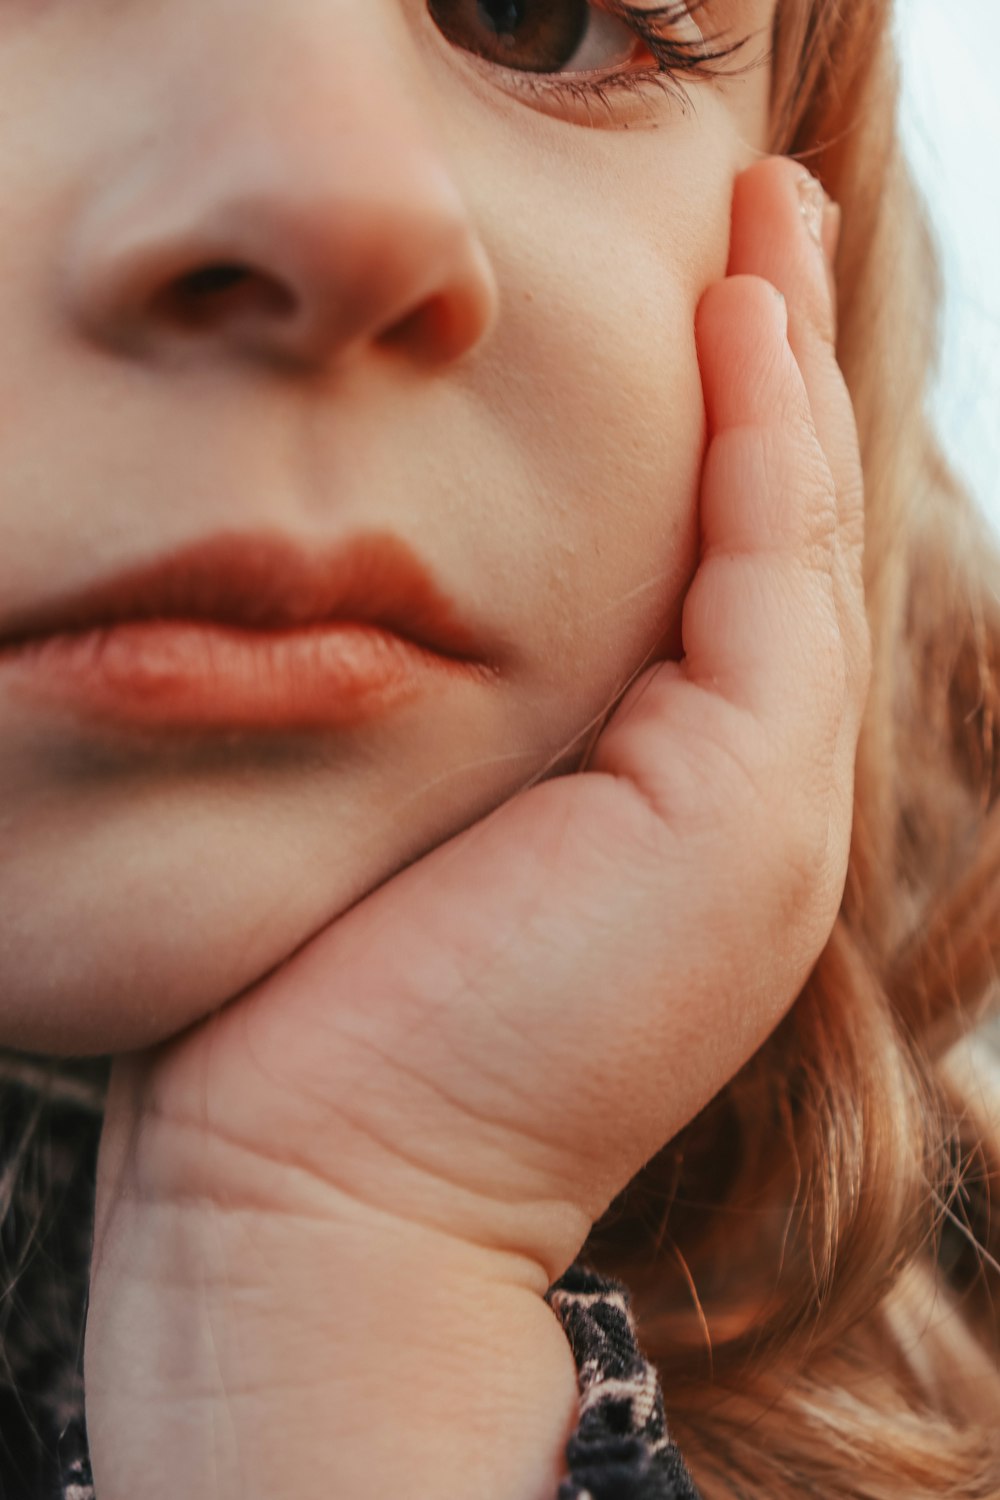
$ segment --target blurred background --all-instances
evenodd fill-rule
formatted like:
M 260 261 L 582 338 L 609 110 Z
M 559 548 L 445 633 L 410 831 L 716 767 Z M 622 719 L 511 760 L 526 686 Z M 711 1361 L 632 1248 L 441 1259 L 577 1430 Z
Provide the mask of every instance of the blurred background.
M 941 370 L 932 398 L 932 412 L 949 456 L 1000 533 L 1000 85 L 1000 0 L 896 0 L 898 41 L 903 70 L 902 128 L 905 145 L 926 201 L 938 241 L 946 287 Z

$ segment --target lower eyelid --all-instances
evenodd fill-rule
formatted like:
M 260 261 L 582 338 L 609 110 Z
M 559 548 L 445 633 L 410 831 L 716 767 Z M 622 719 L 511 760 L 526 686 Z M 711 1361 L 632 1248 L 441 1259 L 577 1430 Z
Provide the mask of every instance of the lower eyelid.
M 680 81 L 653 61 L 648 67 L 638 67 L 600 74 L 533 75 L 510 72 L 503 85 L 507 90 L 548 113 L 553 113 L 553 106 L 560 109 L 559 118 L 567 109 L 577 116 L 575 122 L 602 128 L 628 128 L 643 120 L 638 110 L 644 104 L 647 123 L 654 127 L 662 118 L 663 110 L 653 111 L 654 95 L 664 96 L 683 112 L 688 105 L 689 98 Z

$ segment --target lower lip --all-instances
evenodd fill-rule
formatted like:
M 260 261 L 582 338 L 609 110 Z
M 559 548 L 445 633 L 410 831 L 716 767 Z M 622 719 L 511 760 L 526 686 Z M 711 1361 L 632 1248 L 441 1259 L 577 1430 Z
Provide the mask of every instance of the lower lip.
M 222 730 L 315 729 L 351 727 L 377 716 L 448 679 L 482 679 L 493 674 L 485 665 L 449 658 L 374 625 L 343 621 L 283 630 L 249 630 L 209 621 L 131 621 L 89 631 L 48 636 L 0 651 L 0 675 L 21 697 L 62 705 L 90 717 L 143 728 Z

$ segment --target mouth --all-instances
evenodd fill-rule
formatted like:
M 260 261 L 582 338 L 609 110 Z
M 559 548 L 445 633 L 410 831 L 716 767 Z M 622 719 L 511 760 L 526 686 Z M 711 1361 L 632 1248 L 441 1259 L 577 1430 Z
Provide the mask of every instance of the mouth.
M 394 536 L 372 532 L 331 550 L 309 549 L 273 536 L 222 535 L 189 547 L 156 562 L 100 582 L 71 597 L 45 603 L 8 622 L 0 641 L 0 681 L 20 698 L 67 707 L 79 716 L 143 728 L 193 730 L 324 729 L 357 725 L 450 680 L 491 681 L 500 668 L 406 544 Z

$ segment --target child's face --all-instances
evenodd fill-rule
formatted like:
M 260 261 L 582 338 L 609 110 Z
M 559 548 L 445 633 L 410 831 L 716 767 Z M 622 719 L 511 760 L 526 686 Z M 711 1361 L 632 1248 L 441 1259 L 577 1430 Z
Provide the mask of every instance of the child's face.
M 10 0 L 0 11 L 0 636 L 6 644 L 28 626 L 53 629 L 73 595 L 220 538 L 290 545 L 315 557 L 374 533 L 413 552 L 466 625 L 470 654 L 497 664 L 495 675 L 407 666 L 407 691 L 362 705 L 315 673 L 266 708 L 250 646 L 244 695 L 206 680 L 210 630 L 190 630 L 178 686 L 139 707 L 139 683 L 182 638 L 171 626 L 155 648 L 120 624 L 109 648 L 122 673 L 83 672 L 82 652 L 0 656 L 0 1041 L 55 1051 L 112 1050 L 154 1040 L 207 1013 L 267 970 L 376 883 L 537 776 L 580 755 L 587 729 L 657 642 L 676 650 L 679 605 L 696 557 L 698 479 L 705 426 L 692 320 L 701 291 L 725 271 L 733 175 L 767 143 L 767 44 L 775 0 L 712 0 L 696 14 L 709 35 L 752 36 L 724 78 L 684 83 L 689 105 L 652 84 L 558 93 L 545 73 L 512 74 L 466 53 L 506 27 L 517 65 L 645 72 L 651 57 L 623 21 L 573 0 Z M 210 555 L 202 612 L 222 611 L 213 576 L 235 552 Z M 197 610 L 182 578 L 167 613 Z M 336 671 L 343 671 L 343 638 L 329 637 Z M 265 546 L 262 576 L 284 577 Z M 679 20 L 668 37 L 690 41 L 691 22 Z M 238 614 L 256 588 L 243 572 Z M 272 611 L 294 609 L 286 582 Z

